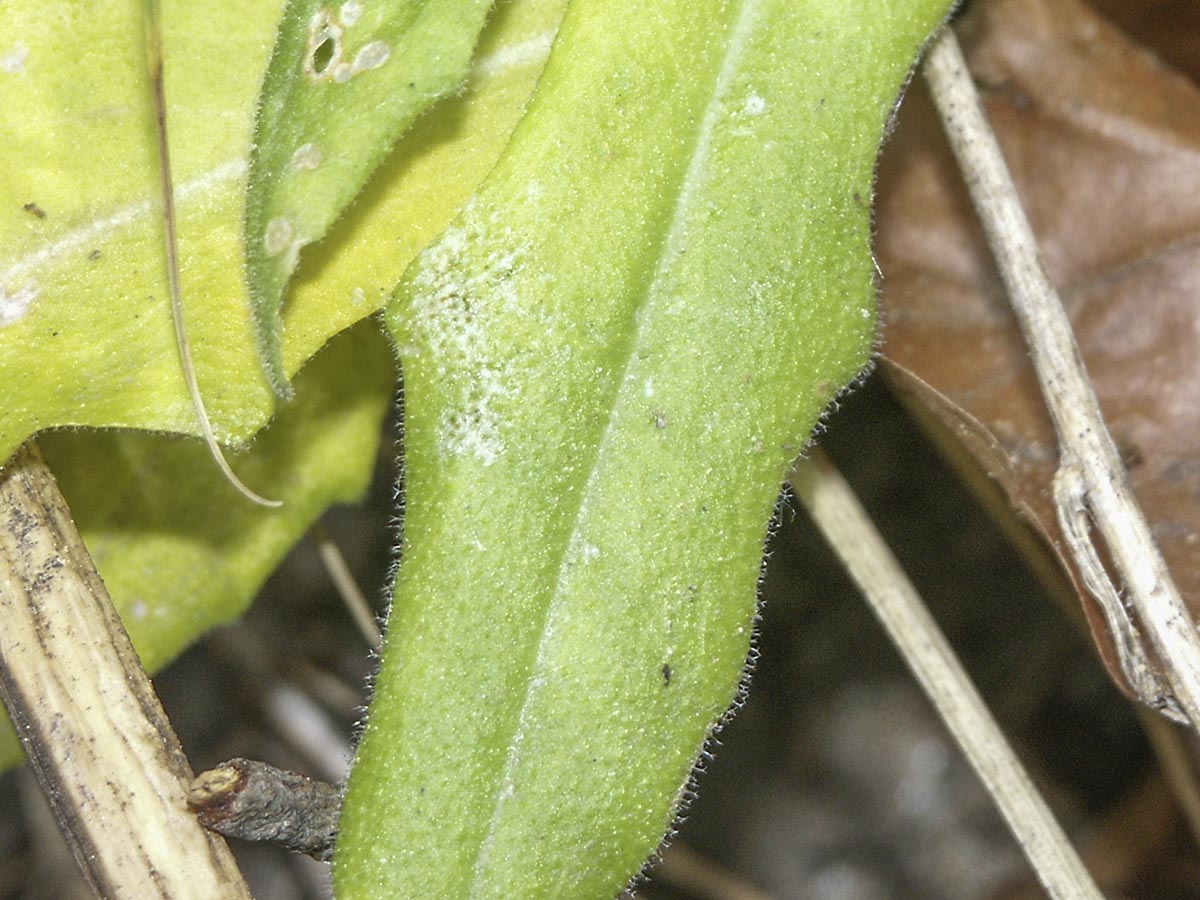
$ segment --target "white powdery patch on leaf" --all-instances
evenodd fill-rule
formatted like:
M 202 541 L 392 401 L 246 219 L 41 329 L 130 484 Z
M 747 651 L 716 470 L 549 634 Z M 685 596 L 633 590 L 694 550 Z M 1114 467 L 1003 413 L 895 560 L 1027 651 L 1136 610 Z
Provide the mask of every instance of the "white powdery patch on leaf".
M 294 151 L 291 163 L 294 168 L 301 171 L 311 171 L 317 169 L 323 160 L 323 154 L 319 146 L 314 143 L 310 142 L 300 146 Z
M 446 456 L 472 456 L 486 466 L 495 462 L 504 453 L 502 404 L 513 397 L 507 362 L 496 357 L 491 329 L 495 320 L 516 308 L 518 301 L 517 277 L 522 269 L 520 250 L 491 250 L 481 260 L 475 248 L 486 242 L 481 228 L 466 215 L 464 223 L 450 228 L 435 245 L 423 253 L 408 318 L 414 347 L 408 349 L 414 354 L 427 355 L 449 400 L 438 421 L 438 449 Z
M 342 25 L 346 27 L 350 27 L 357 23 L 363 12 L 363 8 L 362 3 L 357 0 L 347 0 L 341 7 L 339 13 L 339 18 Z
M 759 116 L 764 114 L 767 110 L 767 105 L 764 99 L 752 90 L 745 98 L 742 105 L 742 113 L 749 116 Z
M 29 48 L 22 44 L 18 44 L 9 51 L 0 54 L 0 71 L 9 74 L 17 74 L 23 71 L 29 56 Z
M 0 288 L 0 326 L 5 326 L 13 324 L 23 319 L 28 312 L 40 291 L 33 283 L 29 283 L 14 291 L 10 292 Z

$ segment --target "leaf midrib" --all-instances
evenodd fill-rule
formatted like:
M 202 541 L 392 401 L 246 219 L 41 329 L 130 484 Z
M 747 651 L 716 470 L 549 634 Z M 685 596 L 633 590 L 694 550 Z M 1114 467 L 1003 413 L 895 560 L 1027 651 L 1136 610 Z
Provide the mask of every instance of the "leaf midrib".
M 492 815 L 476 855 L 468 898 L 476 898 L 489 863 L 490 851 L 520 764 L 519 748 L 527 730 L 527 713 L 535 693 L 536 673 L 542 669 L 549 636 L 548 625 L 563 595 L 567 556 L 577 539 L 590 495 L 600 469 L 600 460 L 613 432 L 621 393 L 640 343 L 648 306 L 652 303 L 665 266 L 676 254 L 672 252 L 679 244 L 694 190 L 702 182 L 715 128 L 721 116 L 721 99 L 726 95 L 761 4 L 761 0 L 742 0 L 729 32 L 727 47 L 718 68 L 709 100 L 695 132 L 692 152 L 680 183 L 676 200 L 665 222 L 653 273 L 634 309 L 632 333 L 626 344 L 619 375 L 613 382 L 612 394 L 599 438 L 595 443 L 590 465 L 585 468 L 584 484 L 569 520 L 570 527 L 556 554 L 558 578 L 545 606 L 532 669 L 526 681 L 517 717 L 517 723 L 495 791 Z

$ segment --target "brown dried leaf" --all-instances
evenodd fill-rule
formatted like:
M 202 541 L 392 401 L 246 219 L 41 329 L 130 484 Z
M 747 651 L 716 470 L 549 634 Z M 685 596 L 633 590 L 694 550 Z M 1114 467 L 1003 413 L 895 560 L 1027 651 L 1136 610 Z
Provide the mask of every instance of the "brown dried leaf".
M 1101 12 L 1127 35 L 1141 44 L 1152 48 L 1160 58 L 1200 83 L 1200 0 L 1090 0 L 1090 5 Z
M 1132 484 L 1192 613 L 1200 609 L 1200 439 L 1200 90 L 1077 0 L 998 0 L 978 3 L 960 25 L 961 36 L 992 122 L 1039 240 L 1048 272 L 1062 295 L 1111 430 L 1131 470 Z M 933 413 L 958 431 L 971 451 L 1056 548 L 1062 542 L 1049 491 L 1058 456 L 1054 435 L 1023 343 L 923 85 L 914 84 L 881 167 L 877 217 L 879 262 L 883 273 L 884 356 L 902 384 L 914 389 Z M 1115 678 L 1110 640 L 1088 597 L 1084 599 L 1095 636 Z M 984 427 L 963 427 L 963 413 Z

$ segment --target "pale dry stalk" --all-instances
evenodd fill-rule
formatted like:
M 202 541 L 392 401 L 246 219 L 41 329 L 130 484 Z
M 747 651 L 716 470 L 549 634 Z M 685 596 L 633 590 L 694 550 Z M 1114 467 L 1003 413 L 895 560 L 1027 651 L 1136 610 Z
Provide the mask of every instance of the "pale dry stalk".
M 98 896 L 126 900 L 249 900 L 250 894 L 224 841 L 207 833 L 187 808 L 185 797 L 192 776 L 185 756 L 74 525 L 58 487 L 36 448 L 30 444 L 11 461 L 0 477 L 0 691 L 28 757 L 81 869 Z
M 1063 306 L 1045 271 L 1035 239 L 993 132 L 988 125 L 954 32 L 948 28 L 933 45 L 923 70 L 1024 336 L 1058 437 L 1060 460 L 1054 483 L 1056 510 L 1071 553 L 1088 588 L 1104 612 L 1120 657 L 1122 669 L 1134 692 L 1151 707 L 1200 728 L 1200 635 L 1163 560 L 1131 489 L 1125 469 L 1109 433 Z M 1093 539 L 1093 526 L 1118 578 L 1115 587 Z M 1143 631 L 1165 676 L 1160 674 L 1142 642 Z
M 377 653 L 382 649 L 383 637 L 377 618 L 351 571 L 338 545 L 324 528 L 319 523 L 312 528 L 310 533 L 315 543 L 320 558 L 329 576 L 360 632 L 372 650 Z
M 684 843 L 675 842 L 665 848 L 652 870 L 655 878 L 699 900 L 772 900 L 771 896 L 748 883 L 734 873 L 718 865 Z
M 790 481 L 797 496 L 860 589 L 988 791 L 1048 893 L 1055 900 L 1099 900 L 1103 897 L 1058 823 L 1036 789 L 938 627 L 849 486 L 820 452 L 815 450 L 794 471 Z

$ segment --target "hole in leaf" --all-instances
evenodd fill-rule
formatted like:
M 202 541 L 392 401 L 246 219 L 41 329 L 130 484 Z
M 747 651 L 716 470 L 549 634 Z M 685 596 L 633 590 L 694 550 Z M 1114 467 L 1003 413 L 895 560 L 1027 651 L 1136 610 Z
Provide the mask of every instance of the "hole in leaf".
M 312 51 L 311 62 L 312 71 L 319 76 L 327 70 L 335 54 L 336 43 L 334 37 L 330 35 L 325 37 Z

